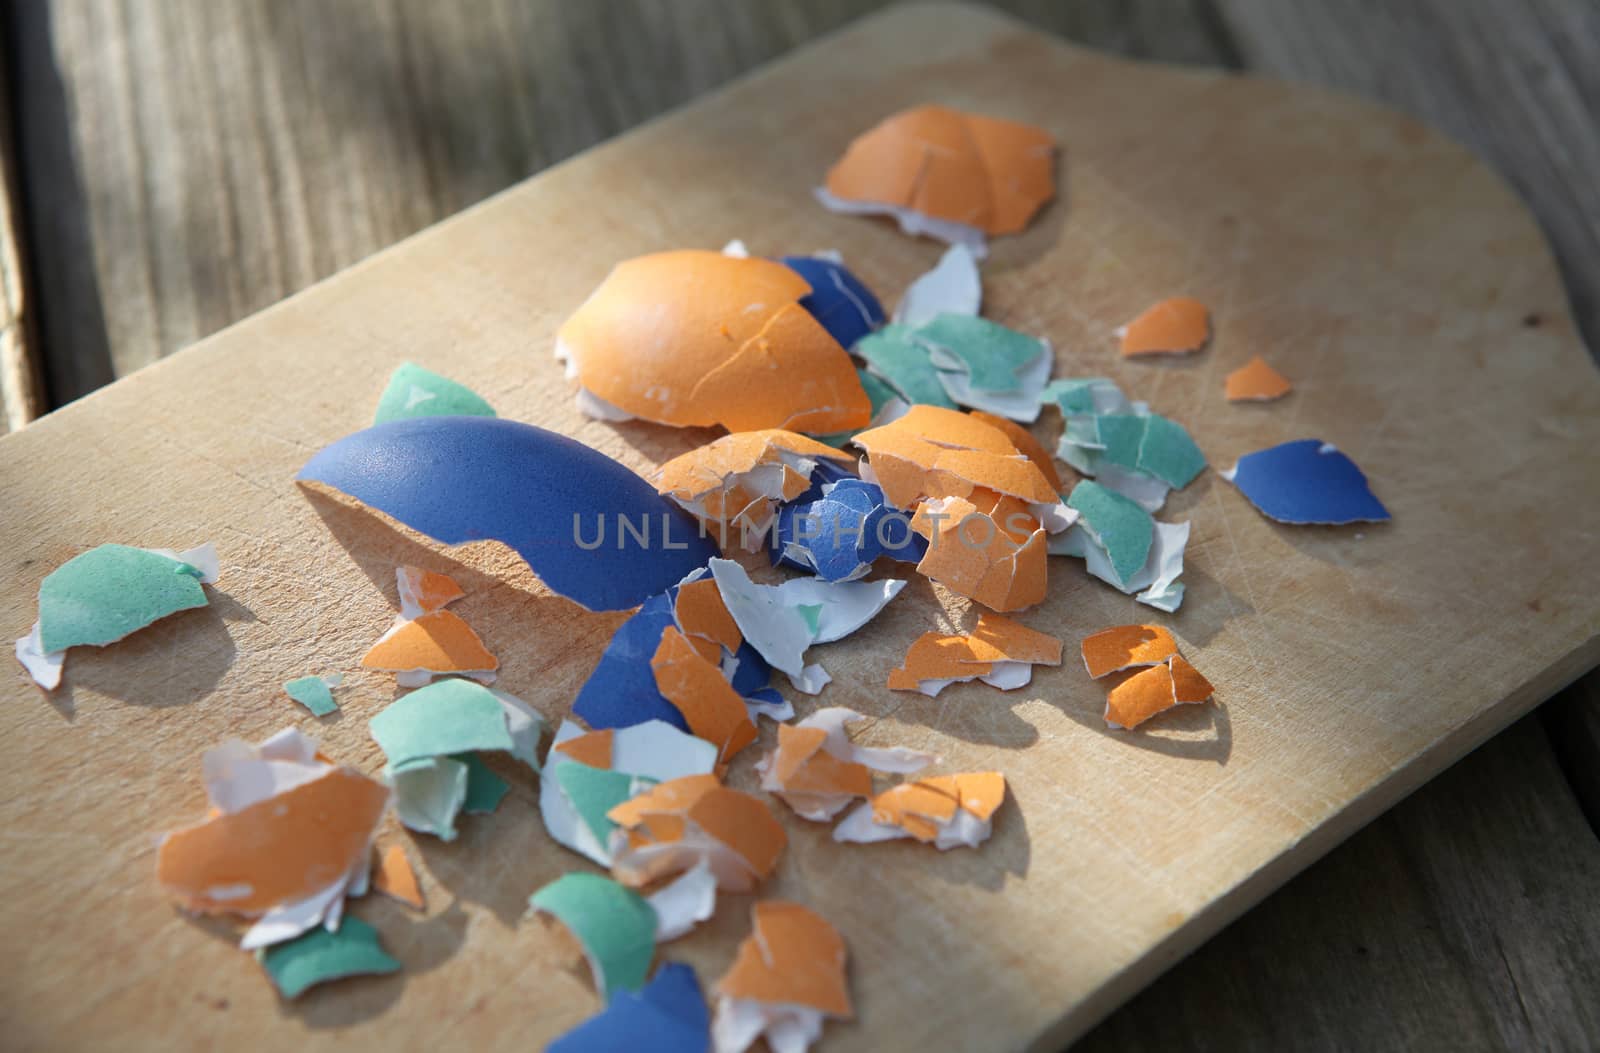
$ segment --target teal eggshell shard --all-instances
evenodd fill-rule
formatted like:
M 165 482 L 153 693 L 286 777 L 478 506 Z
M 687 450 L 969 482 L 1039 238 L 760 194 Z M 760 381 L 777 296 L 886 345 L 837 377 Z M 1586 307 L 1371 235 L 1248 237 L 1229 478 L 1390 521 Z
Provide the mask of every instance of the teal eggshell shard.
M 452 416 L 394 420 L 354 433 L 317 452 L 296 478 L 328 485 L 446 545 L 496 539 L 516 551 L 551 589 L 593 611 L 626 610 L 665 590 L 718 553 L 694 518 L 623 465 L 570 438 L 524 423 L 488 417 Z
M 1116 576 L 1123 582 L 1129 581 L 1144 566 L 1154 539 L 1154 525 L 1152 517 L 1135 502 L 1125 496 L 1090 480 L 1082 480 L 1074 488 L 1065 503 L 1080 513 L 1086 526 L 1106 553 Z
M 495 411 L 480 395 L 463 385 L 407 361 L 396 369 L 380 399 L 373 423 L 414 417 L 459 415 L 495 417 Z
M 149 550 L 107 543 L 83 553 L 59 567 L 45 578 L 39 588 L 39 630 L 41 647 L 45 653 L 61 651 L 76 645 L 107 645 L 178 611 L 205 606 L 209 603 L 200 581 L 201 571 L 181 561 Z
M 298 938 L 257 951 L 257 957 L 283 996 L 292 999 L 317 984 L 352 976 L 389 974 L 401 970 L 401 964 L 383 950 L 376 929 L 358 918 L 346 914 L 336 932 L 330 932 L 319 924 Z

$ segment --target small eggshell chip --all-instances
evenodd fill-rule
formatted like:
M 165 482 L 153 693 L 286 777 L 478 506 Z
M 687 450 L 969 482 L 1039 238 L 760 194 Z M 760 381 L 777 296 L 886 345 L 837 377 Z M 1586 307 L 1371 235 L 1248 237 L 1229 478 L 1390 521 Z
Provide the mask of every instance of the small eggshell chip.
M 1149 354 L 1184 354 L 1201 350 L 1210 339 L 1211 327 L 1209 311 L 1203 303 L 1193 298 L 1181 297 L 1161 301 L 1149 308 L 1120 330 L 1122 356 L 1135 356 Z

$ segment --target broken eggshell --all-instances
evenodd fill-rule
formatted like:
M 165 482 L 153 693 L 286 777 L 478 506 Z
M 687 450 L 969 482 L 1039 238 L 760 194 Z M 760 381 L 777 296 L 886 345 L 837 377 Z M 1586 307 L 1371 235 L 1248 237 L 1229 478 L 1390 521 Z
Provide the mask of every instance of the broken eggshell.
M 927 104 L 896 113 L 855 139 L 827 174 L 825 185 L 815 193 L 822 205 L 836 212 L 891 215 L 909 235 L 925 234 L 953 244 L 964 244 L 982 256 L 988 236 L 1019 233 L 1055 194 L 1055 139 L 1041 128 Z
M 775 261 L 702 250 L 680 250 L 637 257 L 618 263 L 595 291 L 563 324 L 557 336 L 556 356 L 567 363 L 568 376 L 581 383 L 580 407 L 611 420 L 632 417 L 675 426 L 724 426 L 733 432 L 777 428 L 822 434 L 867 426 L 872 407 L 845 349 L 801 303 L 814 289 L 796 270 Z
M 391 421 L 354 433 L 318 451 L 296 478 L 332 487 L 448 546 L 483 540 L 498 540 L 516 551 L 553 591 L 593 611 L 629 609 L 671 586 L 717 553 L 694 519 L 621 464 L 570 438 L 524 423 L 484 417 L 432 417 Z
M 884 324 L 885 314 L 879 300 L 862 281 L 842 264 L 824 256 L 785 256 L 779 261 L 798 274 L 811 286 L 812 292 L 798 302 L 845 348 L 849 350 L 859 339 Z

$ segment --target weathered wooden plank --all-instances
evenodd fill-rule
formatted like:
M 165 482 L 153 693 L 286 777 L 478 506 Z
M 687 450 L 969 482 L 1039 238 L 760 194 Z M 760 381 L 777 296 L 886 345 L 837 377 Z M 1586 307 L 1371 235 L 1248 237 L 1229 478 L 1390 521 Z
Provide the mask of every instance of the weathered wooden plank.
M 1418 116 L 1466 144 L 1500 171 L 1531 205 L 1563 265 L 1578 321 L 1592 348 L 1600 341 L 1600 181 L 1600 134 L 1596 134 L 1596 108 L 1600 101 L 1600 5 L 1576 0 L 1528 0 L 1513 4 L 1484 0 L 1414 0 L 1404 3 L 1325 4 L 1315 0 L 1215 0 L 1243 60 L 1253 69 L 1335 88 L 1387 103 Z
M 1074 1048 L 1085 1053 L 1118 1050 L 1584 1049 L 1600 1043 L 1600 930 L 1593 907 L 1593 890 L 1600 877 L 1600 844 L 1587 834 L 1576 800 L 1555 766 L 1541 721 L 1535 716 L 1524 719 L 1378 820 L 1232 925 L 1115 1014 Z
M 1592 828 L 1600 832 L 1600 672 L 1595 672 L 1581 679 L 1541 708 L 1540 715 L 1544 720 L 1557 756 Z
M 1600 157 L 1600 5 L 1569 0 L 1536 0 L 1515 4 L 1429 0 L 1400 4 L 1367 3 L 1358 10 L 1306 0 L 1217 0 L 1241 55 L 1252 67 L 1378 99 L 1419 116 L 1462 141 L 1498 168 L 1530 205 L 1557 252 L 1579 329 L 1593 354 L 1600 350 Z M 1551 701 L 1544 711 L 1563 764 L 1592 822 L 1600 811 L 1600 679 L 1592 679 Z M 1549 323 L 1536 309 L 1525 320 L 1530 327 Z
M 313 0 L 265 5 L 249 0 L 172 0 L 154 5 L 121 0 L 21 1 L 14 7 L 24 94 L 25 171 L 41 285 L 49 299 L 43 314 L 53 393 L 62 402 L 170 353 L 532 173 L 663 112 L 877 6 L 880 0 L 751 5 L 705 0 L 587 4 L 486 0 L 463 6 L 420 0 L 374 0 L 329 7 Z M 1071 37 L 1143 57 L 1204 62 L 1216 54 L 1190 0 L 1063 5 L 1031 0 L 1015 4 L 1034 22 Z
M 29 91 L 30 185 L 42 208 L 33 221 L 61 234 L 41 250 L 53 297 L 41 309 L 63 355 L 53 377 L 66 398 L 106 380 L 117 361 L 138 362 L 169 352 L 535 170 L 682 101 L 876 4 L 847 2 L 790 5 L 476 4 L 468 11 L 419 3 L 352 3 L 332 21 L 320 5 L 94 3 L 53 9 L 23 3 L 15 19 L 44 56 L 21 79 Z M 1250 64 L 1313 77 L 1320 37 L 1341 29 L 1302 13 L 1300 41 L 1233 45 L 1244 5 L 1229 4 L 1224 25 L 1199 3 L 1006 4 L 1030 20 L 1084 42 L 1135 56 L 1208 64 Z M 1493 969 L 1478 973 L 1440 941 L 1384 941 L 1416 924 L 1415 897 L 1372 898 L 1369 949 L 1401 967 L 1383 979 L 1394 1000 L 1411 1006 L 1421 1034 L 1446 1033 L 1464 1003 L 1421 996 L 1429 978 L 1451 973 L 1476 1019 L 1497 1009 Z M 1206 950 L 1162 980 L 1151 999 L 1200 997 L 1215 986 L 1237 991 L 1292 968 L 1304 955 L 1295 933 L 1333 913 L 1315 893 L 1282 908 L 1284 917 L 1256 932 L 1249 916 L 1222 939 L 1249 941 L 1223 959 Z M 1335 957 L 1319 972 L 1307 967 L 1301 989 L 1327 998 L 1313 1011 L 1337 1047 L 1339 1006 L 1360 1005 L 1362 976 Z M 1357 854 L 1356 871 L 1382 873 L 1397 856 L 1420 854 L 1446 884 L 1460 874 L 1434 862 L 1432 843 L 1402 824 L 1403 853 L 1365 832 L 1340 852 Z M 1285 1034 L 1307 1005 L 1287 995 L 1240 1000 L 1237 1027 L 1245 1034 Z M 1436 810 L 1445 830 L 1469 830 L 1485 804 L 1470 786 Z M 57 109 L 76 113 L 70 142 L 49 129 L 52 63 L 62 72 Z M 1431 75 L 1402 65 L 1400 73 L 1368 74 L 1376 88 Z M 1130 1043 L 1144 1033 L 1120 1023 L 1106 1025 Z M 1470 909 L 1472 898 L 1444 893 L 1439 901 Z M 1548 755 L 1523 752 L 1523 762 L 1549 765 Z M 1582 830 L 1565 816 L 1558 840 Z M 1358 48 L 1333 47 L 1354 62 Z M 1540 188 L 1521 187 L 1538 204 Z M 1445 792 L 1429 786 L 1417 800 Z
M 34 838 L 22 876 L 70 872 L 80 848 L 48 837 L 64 804 L 83 830 L 115 829 L 87 875 L 118 904 L 120 925 L 60 906 L 49 880 L 19 880 L 15 931 L 52 922 L 13 995 L 73 1013 L 56 1042 L 150 1023 L 156 1003 L 201 1029 L 185 1008 L 196 975 L 235 1006 L 211 1034 L 293 1026 L 226 945 L 193 946 L 192 933 L 161 911 L 141 865 L 145 830 L 170 825 L 191 806 L 160 791 L 201 745 L 277 726 L 282 678 L 358 647 L 390 608 L 371 583 L 396 555 L 390 534 L 334 527 L 357 561 L 330 546 L 326 520 L 283 488 L 309 447 L 365 419 L 373 382 L 406 346 L 458 368 L 511 415 L 560 427 L 641 467 L 688 440 L 660 429 L 616 429 L 577 420 L 553 362 L 529 354 L 615 258 L 653 245 L 756 229 L 779 245 L 821 228 L 871 278 L 893 289 L 927 263 L 932 250 L 869 225 L 801 210 L 813 163 L 850 135 L 852 98 L 917 99 L 932 72 L 957 71 L 973 104 L 1052 123 L 1073 147 L 1072 209 L 996 252 L 989 293 L 999 317 L 1021 308 L 1068 348 L 1092 346 L 1096 319 L 1123 317 L 1154 288 L 1181 281 L 1225 308 L 1228 328 L 1207 369 L 1256 334 L 1305 333 L 1279 352 L 1305 379 L 1290 431 L 1342 440 L 1385 485 L 1400 522 L 1368 533 L 1281 530 L 1262 521 L 1220 483 L 1180 496 L 1203 535 L 1191 551 L 1195 593 L 1177 623 L 1198 662 L 1228 687 L 1208 740 L 1110 736 L 1095 717 L 1098 692 L 1071 668 L 1041 673 L 1033 699 L 884 700 L 873 677 L 929 619 L 937 598 L 917 589 L 878 631 L 837 649 L 837 701 L 882 714 L 914 745 L 935 745 L 954 767 L 990 763 L 1010 773 L 1018 804 L 983 853 L 921 858 L 868 899 L 858 893 L 887 863 L 799 831 L 772 892 L 826 903 L 851 930 L 865 1028 L 841 1031 L 837 1046 L 1010 1044 L 1037 1032 L 1043 1013 L 1103 981 L 1062 1034 L 1132 989 L 1142 975 L 1118 956 L 1135 940 L 1159 963 L 1310 858 L 1571 671 L 1562 655 L 1588 657 L 1593 629 L 1581 527 L 1539 509 L 1538 494 L 1576 466 L 1593 473 L 1594 378 L 1570 383 L 1576 346 L 1521 327 L 1515 306 L 1559 296 L 1554 269 L 1522 209 L 1463 154 L 1397 119 L 1318 99 L 1297 107 L 1284 87 L 1137 70 L 948 11 L 877 21 L 838 43 L 592 156 L 6 442 L 17 480 L 49 478 L 59 531 L 45 536 L 12 505 L 12 621 L 27 621 L 26 591 L 67 538 L 188 527 L 223 539 L 235 604 L 250 608 L 194 666 L 166 663 L 158 676 L 139 647 L 74 656 L 67 689 L 80 723 L 24 701 L 5 707 L 38 767 L 4 765 L 25 789 L 49 765 L 123 772 L 138 808 L 81 780 L 70 797 L 10 794 L 13 833 Z M 470 939 L 436 928 L 407 946 L 449 961 L 390 983 L 326 992 L 324 1013 L 421 1040 L 412 1023 L 471 988 L 486 999 L 455 1037 L 528 1043 L 587 1009 L 582 984 L 543 965 L 510 989 L 478 980 L 542 952 L 536 929 L 492 922 L 461 898 Z M 506 683 L 559 713 L 605 626 L 574 632 L 571 612 L 522 603 L 503 654 Z M 453 893 L 470 876 L 482 902 L 509 904 L 570 861 L 544 850 L 525 794 L 495 818 L 509 868 L 482 869 L 468 844 L 428 860 Z M 1067 574 L 1035 618 L 1071 639 L 1129 611 L 1124 599 Z M 1190 413 L 1198 438 L 1220 458 L 1292 423 L 1279 414 Z M 388 698 L 388 684 L 368 678 L 347 691 L 347 720 L 326 727 L 331 752 L 371 762 L 360 719 Z M 1449 439 L 1507 404 L 1559 424 L 1463 455 Z M 1216 395 L 1202 373 L 1154 375 L 1108 362 L 1167 406 Z M 709 972 L 721 967 L 737 917 L 675 950 Z M 1458 491 L 1472 471 L 1528 484 L 1486 509 Z M 908 895 L 933 896 L 951 912 L 941 925 L 906 925 L 888 912 Z M 182 963 L 128 977 L 119 962 L 160 946 Z M 127 702 L 129 691 L 191 700 L 180 719 Z M 567 248 L 560 267 L 528 266 L 527 247 L 544 237 Z M 323 636 L 306 633 L 323 596 L 357 605 L 322 616 Z M 1269 192 L 1287 175 L 1326 210 Z M 141 482 L 182 464 L 171 498 Z M 1527 353 L 1472 358 L 1474 337 Z M 774 120 L 796 136 L 749 150 Z M 146 639 L 156 648 L 189 640 L 177 624 Z M 81 1012 L 83 990 L 107 991 L 92 1014 Z M 379 1013 L 402 983 L 407 1011 Z M 1103 244 L 1118 258 L 1084 273 Z M 1543 619 L 1524 608 L 1530 595 L 1546 597 Z M 1261 845 L 1286 854 L 1259 870 Z
M 5 28 L 0 25 L 0 435 L 19 428 L 44 411 L 44 395 L 35 352 L 37 348 L 29 303 L 21 239 L 11 107 L 7 72 L 11 64 L 5 56 Z

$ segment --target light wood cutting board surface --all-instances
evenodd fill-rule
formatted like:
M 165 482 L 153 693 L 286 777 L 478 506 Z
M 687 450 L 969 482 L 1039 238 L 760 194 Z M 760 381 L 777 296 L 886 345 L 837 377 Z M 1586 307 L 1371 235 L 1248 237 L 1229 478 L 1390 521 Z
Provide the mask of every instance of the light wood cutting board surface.
M 430 906 L 423 917 L 376 899 L 358 905 L 406 968 L 396 977 L 338 983 L 283 1004 L 225 926 L 183 919 L 153 883 L 154 835 L 202 813 L 199 752 L 231 735 L 259 739 L 292 722 L 321 736 L 329 753 L 376 773 L 382 763 L 365 722 L 396 694 L 390 679 L 355 673 L 338 717 L 316 723 L 281 695 L 281 682 L 307 673 L 348 672 L 393 615 L 393 565 L 412 561 L 455 574 L 470 593 L 457 608 L 502 656 L 503 686 L 559 718 L 619 620 L 555 600 L 511 557 L 484 547 L 450 554 L 291 483 L 313 450 L 367 423 L 389 370 L 408 357 L 476 387 L 505 415 L 569 433 L 641 471 L 710 435 L 581 419 L 550 351 L 555 328 L 619 258 L 741 237 L 763 255 L 834 247 L 887 301 L 938 257 L 939 246 L 815 207 L 809 190 L 853 135 L 903 106 L 934 100 L 1046 126 L 1063 142 L 1064 196 L 1023 236 L 998 241 L 985 271 L 986 315 L 1055 342 L 1058 376 L 1106 375 L 1190 428 L 1216 468 L 1266 444 L 1309 436 L 1337 443 L 1366 470 L 1395 521 L 1359 530 L 1275 526 L 1211 471 L 1171 500 L 1163 518 L 1193 520 L 1185 607 L 1169 619 L 1085 577 L 1077 561 L 1053 560 L 1051 598 L 1023 620 L 1076 642 L 1109 623 L 1164 619 L 1218 690 L 1216 706 L 1168 715 L 1136 735 L 1103 727 L 1103 692 L 1073 660 L 1012 695 L 960 684 L 934 700 L 885 691 L 882 681 L 917 633 L 971 622 L 964 604 L 918 580 L 858 637 L 814 651 L 836 678 L 820 700 L 878 717 L 867 738 L 938 750 L 952 770 L 1003 769 L 1014 793 L 982 851 L 941 853 L 916 844 L 834 846 L 824 828 L 789 820 L 791 847 L 767 893 L 817 906 L 849 939 L 859 1024 L 829 1026 L 824 1050 L 1048 1048 L 1079 1033 L 1160 970 L 1404 793 L 1599 659 L 1594 530 L 1600 519 L 1600 383 L 1574 333 L 1553 261 L 1526 211 L 1481 163 L 1406 118 L 1304 88 L 1111 61 L 965 7 L 898 8 L 547 173 L 199 345 L 0 440 L 0 629 L 25 632 L 43 574 L 102 541 L 180 547 L 215 539 L 224 563 L 214 600 L 106 649 L 71 652 L 64 687 L 47 701 L 13 665 L 0 681 L 1 1019 L 16 1048 L 214 1046 L 535 1049 L 598 1008 L 580 960 L 562 935 L 522 915 L 529 892 L 585 862 L 551 844 L 537 819 L 537 784 L 523 772 L 498 814 L 467 819 L 457 842 L 417 841 Z M 1120 363 L 1110 333 L 1154 299 L 1179 292 L 1204 298 L 1217 316 L 1213 348 L 1182 364 Z M 665 950 L 714 982 L 747 929 L 749 897 L 727 897 L 713 923 Z M 1230 407 L 1221 378 L 1261 352 L 1298 384 L 1280 404 Z

